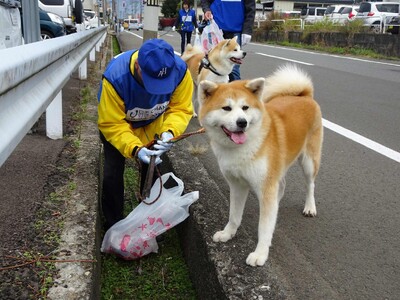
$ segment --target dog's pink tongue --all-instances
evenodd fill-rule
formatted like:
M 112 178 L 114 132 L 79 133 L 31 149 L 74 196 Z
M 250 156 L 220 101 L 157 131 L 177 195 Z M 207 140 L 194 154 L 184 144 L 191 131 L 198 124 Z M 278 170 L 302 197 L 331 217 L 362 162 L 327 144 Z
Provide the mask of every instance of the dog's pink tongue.
M 246 140 L 247 137 L 246 136 L 244 132 L 232 132 L 231 136 L 230 137 L 233 142 L 237 144 L 243 144 Z

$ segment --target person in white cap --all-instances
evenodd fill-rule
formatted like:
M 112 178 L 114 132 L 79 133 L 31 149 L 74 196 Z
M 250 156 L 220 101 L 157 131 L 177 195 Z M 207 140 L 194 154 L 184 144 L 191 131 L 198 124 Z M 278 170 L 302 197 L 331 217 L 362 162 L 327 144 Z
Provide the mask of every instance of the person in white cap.
M 193 90 L 193 82 L 186 64 L 179 56 L 174 54 L 172 46 L 160 39 L 149 39 L 138 49 L 131 50 L 120 54 L 110 61 L 104 73 L 98 94 L 98 125 L 101 140 L 104 146 L 104 170 L 102 200 L 102 210 L 105 221 L 104 228 L 107 229 L 123 218 L 124 194 L 124 175 L 125 159 L 137 157 L 141 163 L 141 191 L 142 191 L 150 156 L 156 156 L 156 164 L 161 162 L 160 156 L 171 148 L 173 144 L 169 140 L 185 131 L 193 114 L 192 98 Z M 149 149 L 144 146 L 154 139 L 156 133 L 161 139 L 154 145 L 154 149 Z

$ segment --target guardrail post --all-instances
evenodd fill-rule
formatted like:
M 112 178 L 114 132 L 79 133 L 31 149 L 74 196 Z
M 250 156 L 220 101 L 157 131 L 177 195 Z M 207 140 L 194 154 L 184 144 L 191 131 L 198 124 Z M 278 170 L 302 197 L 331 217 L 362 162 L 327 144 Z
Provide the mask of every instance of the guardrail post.
M 101 46 L 101 42 L 100 42 L 96 43 L 96 44 L 95 48 L 97 52 L 100 52 L 101 48 L 100 50 Z
M 60 91 L 47 108 L 46 111 L 46 131 L 47 137 L 51 138 L 52 139 L 59 139 L 63 138 L 62 114 L 62 91 Z
M 95 61 L 95 48 L 94 48 L 90 51 L 89 60 L 91 61 Z
M 82 80 L 86 80 L 87 78 L 87 58 L 85 58 L 82 62 L 79 67 L 79 79 Z

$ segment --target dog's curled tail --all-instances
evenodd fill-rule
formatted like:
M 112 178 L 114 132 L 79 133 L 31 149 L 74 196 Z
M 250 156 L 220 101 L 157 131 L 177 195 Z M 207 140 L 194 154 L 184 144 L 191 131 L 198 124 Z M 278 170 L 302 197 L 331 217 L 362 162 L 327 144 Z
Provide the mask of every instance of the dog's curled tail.
M 189 59 L 195 55 L 200 54 L 204 54 L 203 50 L 200 47 L 194 46 L 189 43 L 190 44 L 187 44 L 184 52 L 181 57 L 185 62 L 189 60 Z
M 313 97 L 314 90 L 312 81 L 308 74 L 304 71 L 295 65 L 291 64 L 287 64 L 277 69 L 271 76 L 267 77 L 265 82 L 264 97 L 264 101 L 266 102 L 278 96 L 308 96 Z

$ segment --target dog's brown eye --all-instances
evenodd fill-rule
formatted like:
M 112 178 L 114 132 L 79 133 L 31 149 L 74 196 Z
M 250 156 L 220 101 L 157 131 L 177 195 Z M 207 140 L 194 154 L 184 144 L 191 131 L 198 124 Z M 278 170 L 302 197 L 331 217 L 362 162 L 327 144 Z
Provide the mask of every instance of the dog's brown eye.
M 227 106 L 221 108 L 226 111 L 231 111 L 231 107 Z
M 243 110 L 245 111 L 249 109 L 249 106 L 243 106 L 242 109 Z

